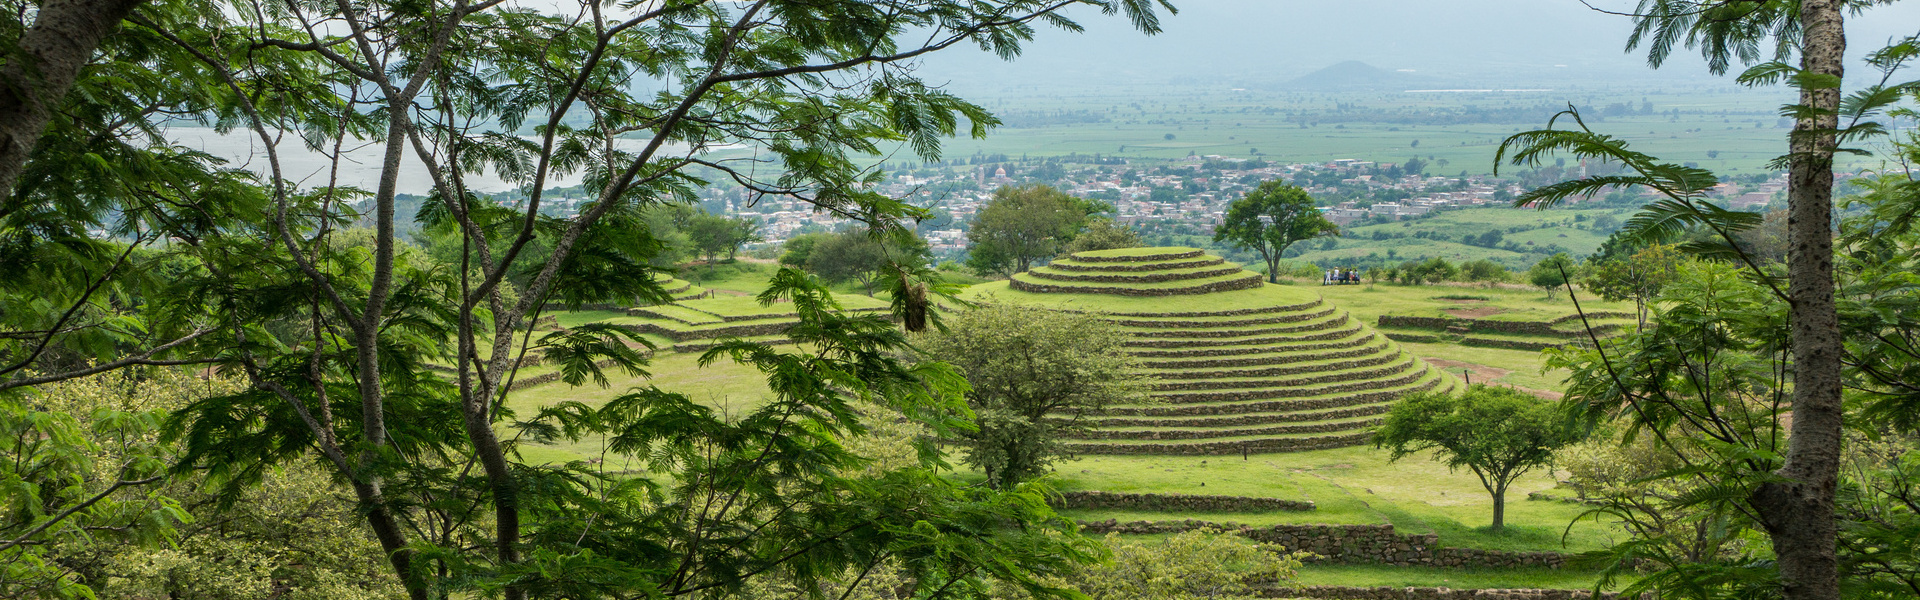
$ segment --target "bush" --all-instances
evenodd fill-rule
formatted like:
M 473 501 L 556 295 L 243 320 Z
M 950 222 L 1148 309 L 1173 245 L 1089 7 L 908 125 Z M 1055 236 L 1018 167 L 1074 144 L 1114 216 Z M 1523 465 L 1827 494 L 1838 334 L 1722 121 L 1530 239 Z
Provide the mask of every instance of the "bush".
M 1459 278 L 1461 281 L 1495 283 L 1509 281 L 1512 275 L 1504 266 L 1487 259 L 1480 259 L 1465 263 L 1460 266 Z

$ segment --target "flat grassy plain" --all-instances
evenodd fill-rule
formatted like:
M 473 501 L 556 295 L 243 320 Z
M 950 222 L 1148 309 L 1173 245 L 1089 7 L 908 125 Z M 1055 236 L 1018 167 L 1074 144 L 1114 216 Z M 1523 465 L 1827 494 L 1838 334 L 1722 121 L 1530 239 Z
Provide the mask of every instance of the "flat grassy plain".
M 1691 162 L 1726 175 L 1766 172 L 1763 164 L 1786 151 L 1786 130 L 1778 125 L 1778 107 L 1794 100 L 1788 91 L 1704 85 L 1661 89 L 1581 89 L 1468 92 L 1289 92 L 1186 86 L 1092 88 L 1073 93 L 1011 90 L 972 97 L 1008 122 L 985 139 L 958 138 L 945 142 L 946 155 L 1003 154 L 1009 156 L 1101 155 L 1148 159 L 1179 159 L 1191 154 L 1263 159 L 1285 163 L 1351 158 L 1380 162 L 1401 162 L 1416 156 L 1432 162 L 1429 174 L 1490 174 L 1498 143 L 1515 132 L 1545 127 L 1552 112 L 1576 103 L 1593 129 L 1626 140 L 1636 149 L 1673 162 Z M 1446 114 L 1463 110 L 1500 111 L 1525 117 L 1475 123 L 1470 119 L 1420 118 L 1423 113 Z M 1600 116 L 1595 108 L 1625 102 L 1637 111 L 1643 101 L 1652 103 L 1655 114 Z M 1842 158 L 1843 170 L 1866 165 Z
M 1170 520 L 1191 519 L 1258 526 L 1281 524 L 1393 524 L 1398 533 L 1437 534 L 1443 546 L 1510 550 L 1575 552 L 1596 549 L 1617 541 L 1614 528 L 1585 520 L 1568 527 L 1584 510 L 1582 506 L 1558 502 L 1525 500 L 1527 493 L 1554 488 L 1554 478 L 1542 470 L 1524 476 L 1509 489 L 1507 527 L 1498 533 L 1490 530 L 1492 500 L 1474 475 L 1466 471 L 1452 472 L 1420 455 L 1389 463 L 1386 452 L 1363 446 L 1304 452 L 1253 455 L 1244 461 L 1239 456 L 1090 456 L 1058 465 L 1054 484 L 1063 490 L 1095 490 L 1117 492 L 1240 495 L 1314 501 L 1315 511 L 1252 513 L 1097 510 L 1065 511 L 1080 520 Z
M 1594 253 L 1613 231 L 1592 228 L 1591 224 L 1597 217 L 1608 216 L 1622 222 L 1634 211 L 1630 209 L 1556 209 L 1543 211 L 1506 208 L 1472 208 L 1440 212 L 1428 217 L 1381 224 L 1356 226 L 1343 230 L 1342 236 L 1302 242 L 1297 246 L 1305 251 L 1289 260 L 1334 266 L 1357 259 L 1388 258 L 1401 261 L 1440 256 L 1456 263 L 1487 258 L 1513 269 L 1524 269 L 1544 256 L 1540 253 L 1483 247 L 1459 242 L 1463 238 L 1497 230 L 1503 233 L 1502 243 L 1511 242 L 1526 248 L 1545 248 L 1550 245 L 1559 245 L 1576 257 Z M 1442 234 L 1448 241 L 1416 236 Z M 1506 233 L 1513 227 L 1527 227 L 1524 231 Z

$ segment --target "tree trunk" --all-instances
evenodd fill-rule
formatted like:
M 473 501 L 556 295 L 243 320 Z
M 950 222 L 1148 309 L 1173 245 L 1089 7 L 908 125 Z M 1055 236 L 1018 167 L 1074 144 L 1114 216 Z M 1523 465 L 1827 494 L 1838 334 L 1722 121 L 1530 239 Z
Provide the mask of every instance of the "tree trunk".
M 1842 438 L 1841 371 L 1842 347 L 1834 298 L 1832 250 L 1832 168 L 1840 90 L 1835 88 L 1801 90 L 1800 103 L 1826 112 L 1797 122 L 1792 135 L 1789 198 L 1789 289 L 1793 377 L 1791 430 L 1784 464 L 1776 473 L 1788 481 L 1762 485 L 1750 500 L 1773 542 L 1785 597 L 1792 600 L 1826 600 L 1839 598 L 1836 549 L 1835 494 Z M 1799 11 L 1803 26 L 1802 67 L 1807 73 L 1842 76 L 1845 45 L 1840 0 L 1804 0 Z
M 30 153 L 50 121 L 53 109 L 68 92 L 102 40 L 116 29 L 121 20 L 146 0 L 46 0 L 40 4 L 34 24 L 22 34 L 15 53 L 10 53 L 0 67 L 0 197 L 11 197 Z
M 1493 510 L 1492 523 L 1490 529 L 1494 531 L 1501 531 L 1504 527 L 1504 512 L 1505 506 L 1504 495 L 1506 490 L 1503 486 L 1491 492 L 1493 503 Z

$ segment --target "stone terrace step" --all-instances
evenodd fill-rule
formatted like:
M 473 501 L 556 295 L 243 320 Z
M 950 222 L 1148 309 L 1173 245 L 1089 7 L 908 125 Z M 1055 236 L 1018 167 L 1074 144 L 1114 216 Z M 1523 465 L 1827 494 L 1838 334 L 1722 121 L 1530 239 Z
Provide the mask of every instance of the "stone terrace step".
M 1170 317 L 1150 319 L 1104 316 L 1101 320 L 1123 327 L 1160 328 L 1230 327 L 1306 321 L 1325 317 L 1334 314 L 1338 310 L 1332 307 L 1326 307 L 1322 310 L 1310 312 L 1300 311 L 1264 313 L 1256 316 L 1239 315 L 1222 317 L 1202 317 L 1174 318 Z
M 1426 376 L 1427 369 L 1424 364 L 1410 361 L 1381 370 L 1386 371 L 1390 376 L 1355 381 L 1355 375 L 1343 374 L 1341 378 L 1315 385 L 1311 383 L 1298 383 L 1239 389 L 1157 393 L 1153 396 L 1169 404 L 1217 403 L 1305 397 L 1364 391 L 1405 385 L 1417 381 Z M 1394 372 L 1395 367 L 1406 370 Z
M 1309 373 L 1328 372 L 1377 366 L 1404 360 L 1404 355 L 1383 345 L 1376 347 L 1376 352 L 1351 358 L 1336 358 L 1278 366 L 1256 366 L 1210 370 L 1161 370 L 1141 371 L 1141 373 L 1158 380 L 1171 382 L 1184 381 L 1232 380 L 1272 378 Z
M 1391 409 L 1395 395 L 1387 394 L 1379 398 L 1377 402 L 1320 410 L 1270 413 L 1253 413 L 1223 416 L 1162 417 L 1158 418 L 1132 417 L 1113 417 L 1092 419 L 1087 422 L 1089 426 L 1105 428 L 1140 427 L 1171 428 L 1218 428 L 1281 423 L 1314 422 L 1384 414 Z
M 1274 313 L 1286 313 L 1303 311 L 1324 305 L 1324 300 L 1316 299 L 1305 303 L 1218 311 L 1137 312 L 1099 312 L 1093 313 L 1106 317 L 1141 318 L 1195 318 L 1235 316 Z M 1065 310 L 1076 314 L 1088 312 L 1077 310 Z
M 1244 272 L 1238 264 L 1226 263 L 1222 265 L 1193 268 L 1147 271 L 1121 274 L 1117 273 L 1098 273 L 1058 270 L 1051 267 L 1041 267 L 1028 270 L 1026 274 L 1042 279 L 1063 282 L 1118 283 L 1134 284 L 1185 281 L 1224 276 Z
M 1142 369 L 1167 370 L 1189 370 L 1234 367 L 1252 367 L 1295 363 L 1369 355 L 1382 350 L 1390 344 L 1378 336 L 1362 335 L 1344 341 L 1325 344 L 1316 344 L 1314 348 L 1304 349 L 1298 347 L 1278 346 L 1266 348 L 1266 352 L 1249 353 L 1227 357 L 1209 356 L 1171 360 L 1142 360 L 1138 363 Z
M 1374 427 L 1383 420 L 1377 416 L 1360 416 L 1309 423 L 1234 428 L 1180 429 L 1152 428 L 1124 429 L 1092 429 L 1069 437 L 1069 439 L 1089 440 L 1199 440 L 1281 435 L 1327 433 L 1349 431 Z
M 1275 325 L 1261 326 L 1205 327 L 1156 329 L 1152 328 L 1122 327 L 1121 331 L 1129 333 L 1138 338 L 1223 338 L 1246 337 L 1315 331 L 1321 331 L 1346 324 L 1348 318 L 1344 312 L 1336 315 L 1328 315 L 1316 320 Z
M 1414 363 L 1411 357 L 1396 354 L 1388 355 L 1390 364 L 1381 367 L 1378 363 L 1344 369 L 1333 369 L 1312 372 L 1309 376 L 1282 378 L 1266 377 L 1162 380 L 1148 385 L 1155 392 L 1265 389 L 1373 379 L 1398 373 Z
M 1431 390 L 1444 385 L 1451 389 L 1451 384 L 1436 372 L 1429 371 L 1402 383 L 1358 391 L 1336 391 L 1319 394 L 1305 394 L 1287 399 L 1201 403 L 1187 403 L 1172 405 L 1118 406 L 1106 409 L 1107 418 L 1122 417 L 1197 417 L 1230 415 L 1278 414 L 1349 407 L 1393 400 L 1406 393 Z
M 1197 249 L 1192 250 L 1174 251 L 1158 253 L 1136 254 L 1123 251 L 1094 251 L 1075 253 L 1069 256 L 1074 260 L 1084 262 L 1151 262 L 1195 258 L 1204 255 L 1204 251 Z
M 1290 452 L 1346 447 L 1367 444 L 1373 433 L 1364 431 L 1356 433 L 1299 435 L 1295 436 L 1267 436 L 1199 442 L 1081 442 L 1064 444 L 1070 452 L 1088 455 L 1124 455 L 1145 454 L 1168 455 L 1225 455 L 1249 453 Z
M 1033 293 L 1056 293 L 1101 294 L 1150 297 L 1204 294 L 1223 291 L 1256 288 L 1264 284 L 1263 278 L 1257 273 L 1242 271 L 1238 273 L 1216 277 L 1169 282 L 1120 284 L 1121 283 L 1071 282 L 1047 280 L 1025 273 L 1015 274 L 1009 281 L 1009 287 L 1017 291 Z
M 1226 263 L 1225 258 L 1202 256 L 1188 259 L 1176 259 L 1161 261 L 1119 262 L 1082 262 L 1069 258 L 1052 261 L 1046 265 L 1064 271 L 1109 272 L 1150 271 L 1158 270 L 1194 268 L 1220 265 Z
M 1126 341 L 1124 345 L 1129 348 L 1155 348 L 1159 349 L 1176 348 L 1190 348 L 1232 346 L 1249 346 L 1266 348 L 1277 345 L 1288 345 L 1304 342 L 1313 342 L 1343 339 L 1363 331 L 1363 326 L 1356 321 L 1348 320 L 1347 327 L 1294 335 L 1266 335 L 1247 337 L 1218 338 L 1168 339 L 1134 339 Z
M 1257 355 L 1284 353 L 1312 352 L 1350 348 L 1375 341 L 1380 337 L 1372 332 L 1356 327 L 1347 331 L 1346 335 L 1324 340 L 1280 345 L 1253 344 L 1249 345 L 1217 347 L 1185 347 L 1181 348 L 1132 350 L 1129 354 L 1142 359 L 1162 359 L 1172 361 L 1192 360 L 1196 361 L 1220 359 L 1224 357 L 1251 357 Z

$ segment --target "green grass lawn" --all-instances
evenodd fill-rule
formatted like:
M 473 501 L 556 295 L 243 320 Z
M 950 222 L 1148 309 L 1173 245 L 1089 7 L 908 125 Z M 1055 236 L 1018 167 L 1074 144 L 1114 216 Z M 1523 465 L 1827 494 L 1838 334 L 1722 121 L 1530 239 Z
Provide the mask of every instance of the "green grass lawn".
M 625 311 L 609 310 L 583 310 L 581 311 L 568 311 L 551 313 L 562 327 L 575 327 L 581 325 L 625 316 Z
M 1006 280 L 973 285 L 962 294 L 963 298 L 976 301 L 990 299 L 998 301 L 1057 309 L 1123 313 L 1211 312 L 1303 304 L 1314 301 L 1317 296 L 1306 287 L 1268 285 L 1257 288 L 1197 295 L 1141 297 L 1100 294 L 1047 294 L 1023 292 L 1010 289 Z
M 1335 286 L 1318 286 L 1316 282 L 1308 287 L 1317 290 L 1328 302 L 1353 313 L 1355 317 L 1372 326 L 1382 314 L 1429 317 L 1460 316 L 1473 309 L 1490 309 L 1491 314 L 1469 317 L 1490 320 L 1529 321 L 1547 321 L 1576 313 L 1573 302 L 1562 291 L 1549 300 L 1543 290 L 1509 285 L 1495 286 L 1456 284 L 1434 285 L 1408 285 L 1387 283 Z M 1600 311 L 1632 313 L 1633 305 L 1627 302 L 1607 302 L 1581 291 L 1579 306 L 1590 313 Z M 1455 300 L 1447 297 L 1470 297 L 1476 300 Z
M 1523 588 L 1565 589 L 1591 589 L 1599 574 L 1588 570 L 1531 568 L 1511 569 L 1422 567 L 1375 565 L 1307 565 L 1298 570 L 1300 585 L 1315 585 L 1367 587 L 1446 587 L 1456 589 L 1500 589 Z M 1618 581 L 1611 589 L 1617 589 L 1632 581 Z
M 723 359 L 706 368 L 697 367 L 698 353 L 679 353 L 665 351 L 657 354 L 648 367 L 651 377 L 638 377 L 615 371 L 607 372 L 611 384 L 604 390 L 591 382 L 577 388 L 558 381 L 509 393 L 507 405 L 519 418 L 530 418 L 542 407 L 564 401 L 579 401 L 594 407 L 635 388 L 653 385 L 667 391 L 685 394 L 695 401 L 726 411 L 738 413 L 758 405 L 770 393 L 759 370 Z M 521 454 L 530 462 L 561 462 L 598 456 L 601 445 L 597 438 L 551 445 L 523 445 Z M 510 438 L 513 432 L 503 432 Z
M 1490 531 L 1491 499 L 1470 471 L 1451 472 L 1420 455 L 1388 463 L 1387 453 L 1367 446 L 1304 452 L 1255 455 L 1243 462 L 1239 456 L 1090 456 L 1058 465 L 1055 482 L 1062 490 L 1096 490 L 1116 492 L 1243 495 L 1314 501 L 1315 512 L 1236 513 L 1075 510 L 1067 513 L 1081 520 L 1164 520 L 1193 519 L 1254 525 L 1293 524 L 1393 524 L 1401 534 L 1436 533 L 1444 546 L 1509 550 L 1574 552 L 1598 549 L 1619 540 L 1616 529 L 1586 520 L 1567 528 L 1584 509 L 1574 504 L 1524 500 L 1529 492 L 1553 488 L 1555 480 L 1542 470 L 1516 480 L 1508 494 L 1507 527 L 1501 532 Z

